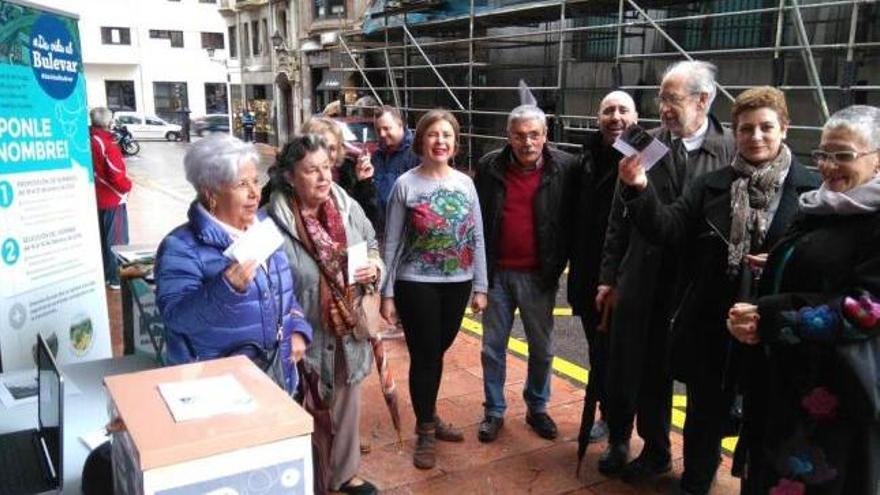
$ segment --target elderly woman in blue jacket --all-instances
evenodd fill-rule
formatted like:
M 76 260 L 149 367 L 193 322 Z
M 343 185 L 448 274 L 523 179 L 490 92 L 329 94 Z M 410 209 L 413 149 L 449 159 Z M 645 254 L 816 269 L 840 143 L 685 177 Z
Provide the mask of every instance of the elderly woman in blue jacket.
M 156 267 L 157 301 L 166 329 L 167 363 L 178 364 L 221 357 L 252 342 L 270 354 L 277 347 L 283 366 L 287 392 L 296 389 L 296 374 L 292 364 L 302 358 L 313 333 L 295 297 L 293 277 L 285 254 L 280 248 L 266 260 L 238 262 L 224 255 L 224 251 L 249 228 L 265 218 L 265 214 L 258 211 L 261 185 L 257 168 L 258 156 L 253 146 L 228 135 L 213 135 L 194 144 L 184 158 L 186 177 L 198 194 L 188 210 L 188 221 L 168 234 L 159 247 Z

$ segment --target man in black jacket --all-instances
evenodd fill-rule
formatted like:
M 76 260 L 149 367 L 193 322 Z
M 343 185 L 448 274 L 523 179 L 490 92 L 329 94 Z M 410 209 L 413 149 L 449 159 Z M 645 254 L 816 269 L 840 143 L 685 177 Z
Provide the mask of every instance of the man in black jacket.
M 503 391 L 506 374 L 506 350 L 515 310 L 519 309 L 529 347 L 528 371 L 523 393 L 527 407 L 526 422 L 543 438 L 552 439 L 557 436 L 557 427 L 547 412 L 551 379 L 553 311 L 559 278 L 568 259 L 571 206 L 576 168 L 576 158 L 546 144 L 547 128 L 545 113 L 535 106 L 523 105 L 514 109 L 508 117 L 508 145 L 484 156 L 480 161 L 474 178 L 482 212 L 489 280 L 488 306 L 483 319 L 483 338 L 481 358 L 484 377 L 485 417 L 478 430 L 478 438 L 484 442 L 494 441 L 501 427 L 506 405 Z
M 586 393 L 582 431 L 590 431 L 590 441 L 596 441 L 606 435 L 604 390 L 605 386 L 605 364 L 607 353 L 607 321 L 602 322 L 602 314 L 611 311 L 595 304 L 598 275 L 608 219 L 617 182 L 618 164 L 623 155 L 611 146 L 627 127 L 638 122 L 638 116 L 633 99 L 624 91 L 613 91 L 604 97 L 599 106 L 597 121 L 599 132 L 588 134 L 580 166 L 580 181 L 577 190 L 573 234 L 570 257 L 570 267 L 567 284 L 568 300 L 574 314 L 580 317 L 589 348 L 590 373 Z M 595 409 L 598 403 L 602 419 L 594 424 Z
M 599 460 L 599 471 L 607 475 L 619 475 L 626 481 L 637 481 L 668 472 L 671 467 L 669 431 L 671 416 L 672 379 L 666 354 L 669 323 L 679 299 L 684 277 L 679 256 L 671 249 L 650 243 L 629 223 L 620 193 L 616 191 L 606 236 L 597 299 L 600 304 L 612 291 L 616 291 L 616 306 L 610 329 L 606 392 L 606 409 L 610 444 Z M 662 79 L 658 101 L 662 127 L 650 132 L 671 150 L 648 173 L 662 204 L 672 203 L 695 177 L 729 165 L 735 152 L 731 133 L 708 113 L 715 96 L 715 66 L 704 62 L 689 61 L 676 63 L 667 69 Z M 645 440 L 643 450 L 637 458 L 628 464 L 628 440 L 635 417 L 639 435 Z

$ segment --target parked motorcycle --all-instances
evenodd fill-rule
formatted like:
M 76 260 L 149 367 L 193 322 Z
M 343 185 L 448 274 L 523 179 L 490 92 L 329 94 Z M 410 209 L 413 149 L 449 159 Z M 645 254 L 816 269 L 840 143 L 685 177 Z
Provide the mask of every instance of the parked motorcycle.
M 116 143 L 118 144 L 124 155 L 129 156 L 136 155 L 140 150 L 140 146 L 131 133 L 125 125 L 118 125 L 113 127 L 112 132 Z

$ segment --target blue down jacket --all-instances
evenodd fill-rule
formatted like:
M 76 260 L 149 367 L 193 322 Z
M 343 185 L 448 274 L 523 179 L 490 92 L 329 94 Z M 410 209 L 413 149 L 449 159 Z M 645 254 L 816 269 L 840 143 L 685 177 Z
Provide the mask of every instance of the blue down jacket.
M 282 338 L 279 350 L 284 363 L 288 392 L 295 390 L 297 378 L 290 360 L 292 332 L 303 334 L 307 343 L 311 342 L 312 330 L 295 298 L 294 284 L 286 256 L 281 248 L 270 256 L 264 270 L 259 268 L 246 293 L 239 293 L 223 278 L 223 273 L 232 261 L 221 253 L 233 242 L 228 234 L 197 202 L 192 202 L 188 212 L 189 222 L 176 228 L 164 238 L 158 250 L 156 267 L 157 303 L 165 325 L 167 363 L 176 364 L 216 358 L 235 346 L 253 340 L 268 350 L 275 345 L 278 317 L 277 306 L 281 303 Z M 260 211 L 258 218 L 263 220 L 266 215 Z

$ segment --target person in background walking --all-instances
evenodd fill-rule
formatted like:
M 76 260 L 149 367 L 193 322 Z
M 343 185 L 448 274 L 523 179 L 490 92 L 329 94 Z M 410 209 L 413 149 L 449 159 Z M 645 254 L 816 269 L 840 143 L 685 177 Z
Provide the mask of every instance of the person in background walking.
M 241 122 L 243 130 L 243 140 L 246 142 L 254 142 L 254 131 L 256 123 L 254 115 L 250 109 L 245 109 L 241 116 Z
M 116 290 L 120 288 L 119 266 L 116 257 L 111 250 L 111 246 L 129 244 L 127 207 L 126 201 L 133 184 L 127 176 L 124 158 L 110 131 L 113 119 L 111 111 L 105 107 L 96 107 L 90 111 L 90 143 L 94 172 L 104 273 L 105 282 L 110 289 Z

